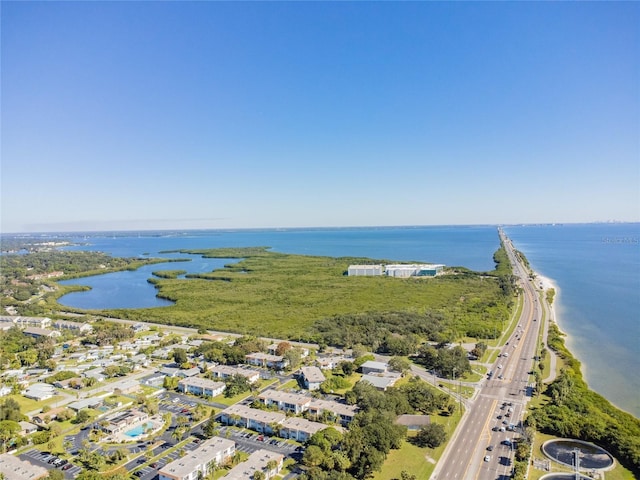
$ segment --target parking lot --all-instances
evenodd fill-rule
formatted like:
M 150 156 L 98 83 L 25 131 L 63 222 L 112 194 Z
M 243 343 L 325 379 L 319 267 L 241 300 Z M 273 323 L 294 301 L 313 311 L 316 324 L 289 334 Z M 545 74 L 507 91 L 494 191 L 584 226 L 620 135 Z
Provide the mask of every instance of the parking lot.
M 158 470 L 179 457 L 182 451 L 188 452 L 197 448 L 204 439 L 201 426 L 208 420 L 204 419 L 199 425 L 191 425 L 192 429 L 184 438 L 190 440 L 178 449 L 173 449 L 178 442 L 171 435 L 177 424 L 176 419 L 180 416 L 190 416 L 199 403 L 203 402 L 193 398 L 171 392 L 165 393 L 158 397 L 159 401 L 160 413 L 171 412 L 173 420 L 172 424 L 163 435 L 152 440 L 140 439 L 140 441 L 119 446 L 103 447 L 93 444 L 99 454 L 106 456 L 115 450 L 123 447 L 128 449 L 130 461 L 124 465 L 126 469 L 142 480 L 154 480 L 158 474 Z M 300 453 L 304 447 L 277 437 L 271 437 L 237 427 L 221 426 L 218 435 L 235 441 L 237 451 L 250 454 L 259 449 L 265 449 L 279 453 L 286 457 Z M 24 460 L 48 469 L 56 468 L 61 470 L 67 479 L 74 479 L 81 471 L 83 467 L 73 464 L 73 458 L 67 461 L 33 448 L 19 456 Z M 70 453 L 74 456 L 81 447 L 81 439 L 88 438 L 89 427 L 76 435 L 64 437 L 72 444 Z
M 66 478 L 73 478 L 81 472 L 81 467 L 73 464 L 54 455 L 34 449 L 32 449 L 18 456 L 23 460 L 26 460 L 35 465 L 49 469 L 56 468 L 64 473 Z

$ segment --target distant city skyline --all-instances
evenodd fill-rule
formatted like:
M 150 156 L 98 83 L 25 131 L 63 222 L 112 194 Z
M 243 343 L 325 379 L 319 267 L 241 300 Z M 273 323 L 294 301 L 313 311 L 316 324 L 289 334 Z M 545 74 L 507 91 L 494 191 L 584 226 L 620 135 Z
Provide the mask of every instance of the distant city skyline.
M 628 2 L 97 2 L 1 2 L 1 78 L 0 232 L 4 233 L 87 231 L 568 223 L 640 222 L 640 3 Z

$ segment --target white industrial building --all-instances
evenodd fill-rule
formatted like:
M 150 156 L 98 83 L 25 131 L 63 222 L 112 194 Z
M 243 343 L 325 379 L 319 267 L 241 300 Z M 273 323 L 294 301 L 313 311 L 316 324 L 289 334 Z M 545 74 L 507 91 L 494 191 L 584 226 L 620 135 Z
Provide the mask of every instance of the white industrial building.
M 442 273 L 444 265 L 440 264 L 394 264 L 390 265 L 350 265 L 348 268 L 348 276 L 381 276 L 384 274 L 391 277 L 401 278 L 416 277 L 431 277 L 436 276 Z
M 383 265 L 350 265 L 348 268 L 348 276 L 379 276 L 383 275 Z
M 387 276 L 400 278 L 417 277 L 432 277 L 441 274 L 444 267 L 444 265 L 438 264 L 399 264 L 395 265 L 387 265 L 385 268 L 385 273 Z

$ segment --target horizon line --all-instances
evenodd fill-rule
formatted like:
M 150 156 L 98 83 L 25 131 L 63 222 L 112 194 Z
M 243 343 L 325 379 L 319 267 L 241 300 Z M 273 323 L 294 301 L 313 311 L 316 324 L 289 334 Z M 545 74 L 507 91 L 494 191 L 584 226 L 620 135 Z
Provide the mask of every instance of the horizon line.
M 281 226 L 261 227 L 224 227 L 202 228 L 155 228 L 95 230 L 91 229 L 83 230 L 48 230 L 17 232 L 0 232 L 0 236 L 20 236 L 54 234 L 70 234 L 123 233 L 158 232 L 191 232 L 214 231 L 236 231 L 293 230 L 346 229 L 401 228 L 444 227 L 477 227 L 482 226 L 486 227 L 521 226 L 550 226 L 573 225 L 606 224 L 638 224 L 640 220 L 631 221 L 615 220 L 607 220 L 605 221 L 584 221 L 562 222 L 525 222 L 491 223 L 431 224 L 374 225 L 353 226 L 308 226 L 286 227 Z

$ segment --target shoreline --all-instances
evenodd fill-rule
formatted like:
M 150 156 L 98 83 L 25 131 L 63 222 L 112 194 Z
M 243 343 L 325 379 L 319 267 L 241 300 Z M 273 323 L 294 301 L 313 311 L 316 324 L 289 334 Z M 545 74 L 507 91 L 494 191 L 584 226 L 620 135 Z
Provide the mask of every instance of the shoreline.
M 615 408 L 632 416 L 638 418 L 634 413 L 629 411 L 613 401 L 607 395 L 596 390 L 589 384 L 587 376 L 587 365 L 578 356 L 572 344 L 571 337 L 567 331 L 562 328 L 560 321 L 561 317 L 558 313 L 562 308 L 559 301 L 561 291 L 558 286 L 555 280 L 541 274 L 531 266 L 530 269 L 535 275 L 537 285 L 542 285 L 541 289 L 545 294 L 548 289 L 553 288 L 555 292 L 552 305 L 547 303 L 549 316 L 549 325 L 554 324 L 562 334 L 564 338 L 563 342 L 570 353 L 580 364 L 580 373 L 588 389 L 596 393 L 601 396 Z M 546 339 L 546 331 L 544 337 L 545 348 L 549 348 Z M 553 350 L 549 349 L 555 357 L 557 355 Z M 544 328 L 548 329 L 548 325 Z

